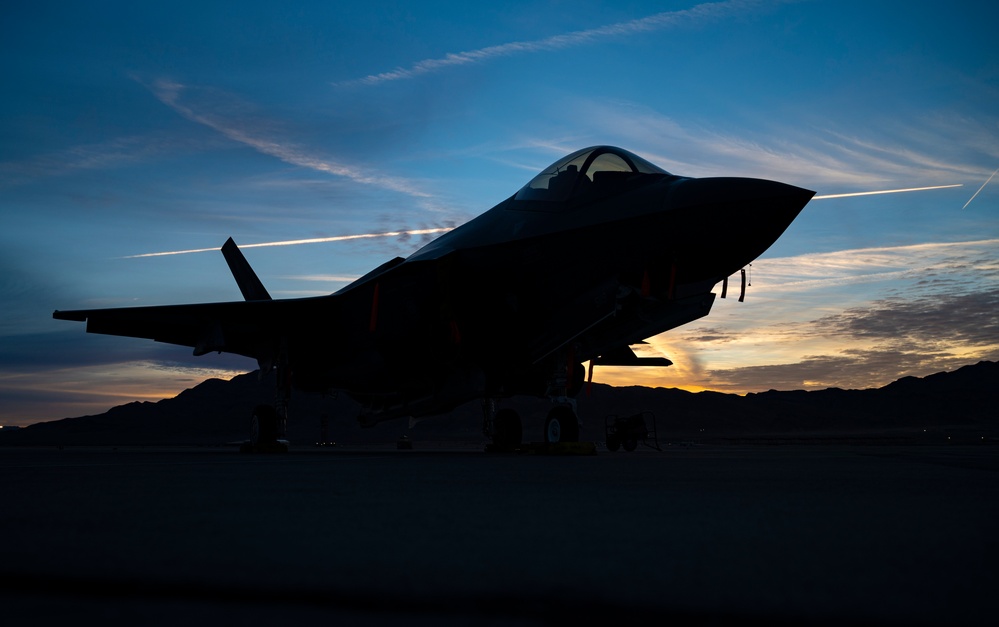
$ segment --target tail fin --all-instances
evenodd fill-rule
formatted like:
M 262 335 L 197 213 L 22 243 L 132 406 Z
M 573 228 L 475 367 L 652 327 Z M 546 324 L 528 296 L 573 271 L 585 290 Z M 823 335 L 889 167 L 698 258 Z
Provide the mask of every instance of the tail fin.
M 239 249 L 231 236 L 222 247 L 221 250 L 230 269 L 245 300 L 250 301 L 271 300 L 271 297 Z

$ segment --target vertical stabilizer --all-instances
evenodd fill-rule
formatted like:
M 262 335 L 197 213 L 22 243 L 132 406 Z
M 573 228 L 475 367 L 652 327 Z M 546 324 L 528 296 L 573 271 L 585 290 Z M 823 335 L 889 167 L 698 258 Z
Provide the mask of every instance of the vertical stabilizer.
M 246 301 L 271 300 L 271 297 L 257 276 L 232 238 L 230 237 L 222 247 L 221 250 L 243 296 Z

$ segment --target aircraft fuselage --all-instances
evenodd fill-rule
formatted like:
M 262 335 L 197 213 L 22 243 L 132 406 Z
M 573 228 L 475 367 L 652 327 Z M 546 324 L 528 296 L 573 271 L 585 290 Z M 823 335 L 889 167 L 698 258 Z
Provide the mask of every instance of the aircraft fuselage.
M 813 193 L 778 182 L 740 178 L 691 179 L 663 174 L 616 181 L 559 202 L 511 197 L 384 271 L 358 281 L 334 296 L 354 318 L 329 325 L 331 368 L 310 387 L 340 387 L 373 407 L 372 420 L 439 410 L 476 397 L 544 393 L 556 361 L 568 359 L 575 365 L 707 315 L 714 300 L 713 285 L 749 264 L 779 237 Z M 354 329 L 345 343 L 342 329 Z M 575 371 L 577 388 L 582 374 Z M 344 361 L 345 348 L 353 356 Z
M 779 237 L 815 193 L 782 183 L 748 178 L 686 178 L 673 175 L 624 150 L 603 146 L 576 151 L 544 170 L 517 193 L 476 218 L 429 243 L 406 259 L 395 258 L 330 296 L 272 301 L 234 245 L 223 249 L 247 302 L 54 312 L 56 318 L 85 321 L 89 332 L 141 337 L 192 347 L 196 355 L 221 350 L 255 358 L 264 370 L 277 365 L 297 388 L 314 391 L 342 390 L 366 407 L 362 420 L 369 425 L 388 418 L 439 413 L 467 400 L 521 394 L 573 396 L 582 382 L 581 362 L 603 358 L 610 363 L 630 354 L 628 346 L 708 314 L 714 301 L 713 286 L 752 262 Z

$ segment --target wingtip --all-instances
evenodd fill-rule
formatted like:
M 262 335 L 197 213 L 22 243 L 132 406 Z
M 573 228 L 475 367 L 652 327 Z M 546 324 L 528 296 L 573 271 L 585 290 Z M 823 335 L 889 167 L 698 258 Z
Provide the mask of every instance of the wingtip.
M 68 311 L 54 310 L 52 315 L 53 319 L 65 320 L 83 322 L 87 320 L 87 313 L 84 311 Z

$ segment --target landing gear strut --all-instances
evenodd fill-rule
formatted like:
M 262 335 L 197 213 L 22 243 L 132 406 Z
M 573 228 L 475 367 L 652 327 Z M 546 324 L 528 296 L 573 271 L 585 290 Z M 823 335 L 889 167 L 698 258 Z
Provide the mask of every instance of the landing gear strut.
M 519 414 L 515 410 L 507 408 L 497 411 L 495 399 L 484 399 L 483 404 L 484 423 L 483 430 L 485 436 L 492 438 L 492 448 L 496 451 L 513 451 L 522 445 L 522 422 Z
M 278 420 L 278 416 L 275 408 L 269 405 L 258 405 L 254 410 L 251 420 L 250 439 L 250 444 L 256 447 L 263 445 L 271 444 L 277 442 Z
M 280 439 L 281 420 L 274 406 L 261 404 L 254 409 L 251 419 L 250 439 L 241 445 L 240 451 L 244 453 L 283 453 L 288 452 L 287 440 Z
M 556 444 L 562 442 L 579 442 L 579 421 L 575 410 L 576 404 L 573 398 L 582 386 L 585 372 L 581 364 L 576 363 L 574 347 L 556 357 L 555 368 L 547 390 L 547 395 L 556 404 L 549 412 L 545 421 L 544 432 L 544 441 L 548 444 Z
M 274 406 L 263 404 L 256 406 L 251 417 L 250 432 L 250 439 L 240 447 L 241 452 L 250 453 L 288 452 L 288 443 L 285 439 L 291 387 L 290 372 L 285 351 L 282 351 L 280 360 L 276 368 L 276 377 L 277 385 L 275 402 Z

